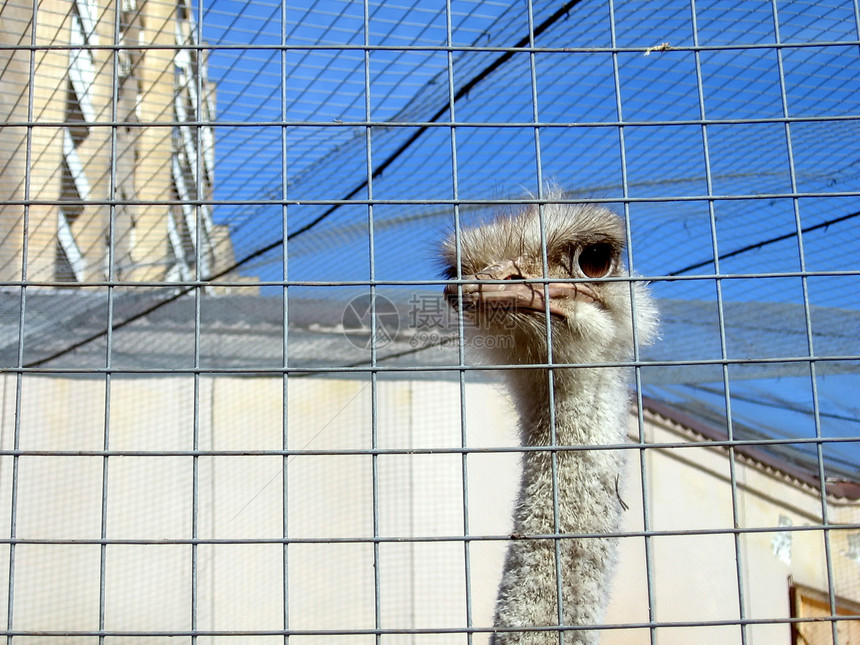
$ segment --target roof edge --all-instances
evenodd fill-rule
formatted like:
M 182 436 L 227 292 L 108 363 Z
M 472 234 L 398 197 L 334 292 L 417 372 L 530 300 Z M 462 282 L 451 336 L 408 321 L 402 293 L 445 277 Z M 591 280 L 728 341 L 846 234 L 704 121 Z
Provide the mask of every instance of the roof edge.
M 733 446 L 734 451 L 753 463 L 779 473 L 788 478 L 816 491 L 821 491 L 822 483 L 818 473 L 781 459 L 755 446 L 745 443 Z M 642 404 L 644 409 L 657 416 L 681 426 L 706 440 L 720 442 L 729 441 L 728 432 L 707 424 L 689 415 L 674 408 L 670 404 L 642 395 Z M 825 494 L 834 501 L 851 502 L 860 500 L 860 481 L 832 479 L 827 478 L 823 486 Z

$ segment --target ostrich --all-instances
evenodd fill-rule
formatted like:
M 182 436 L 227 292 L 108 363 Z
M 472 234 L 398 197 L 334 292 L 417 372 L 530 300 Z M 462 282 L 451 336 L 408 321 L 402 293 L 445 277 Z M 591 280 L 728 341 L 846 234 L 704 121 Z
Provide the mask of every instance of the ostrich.
M 489 362 L 512 365 L 545 364 L 593 364 L 582 367 L 508 369 L 505 373 L 519 413 L 521 442 L 527 446 L 619 445 L 626 439 L 629 368 L 593 365 L 628 361 L 633 354 L 634 324 L 639 344 L 649 342 L 656 331 L 656 311 L 642 283 L 602 279 L 627 276 L 621 257 L 626 237 L 623 220 L 603 207 L 546 203 L 462 232 L 444 241 L 445 277 L 469 282 L 448 284 L 444 292 L 451 307 L 462 310 L 469 335 L 482 337 L 479 344 Z M 623 504 L 618 492 L 625 450 L 524 451 L 523 472 L 514 517 L 514 527 L 496 603 L 493 645 L 545 645 L 560 643 L 559 624 L 581 628 L 564 631 L 564 643 L 597 644 L 600 632 L 580 627 L 598 624 L 602 619 L 615 560 L 616 539 L 599 537 L 532 537 L 560 534 L 609 534 L 617 531 Z M 549 318 L 552 353 L 548 353 L 546 322 Z M 559 199 L 562 193 L 553 192 L 548 200 Z M 513 342 L 492 342 L 502 336 Z

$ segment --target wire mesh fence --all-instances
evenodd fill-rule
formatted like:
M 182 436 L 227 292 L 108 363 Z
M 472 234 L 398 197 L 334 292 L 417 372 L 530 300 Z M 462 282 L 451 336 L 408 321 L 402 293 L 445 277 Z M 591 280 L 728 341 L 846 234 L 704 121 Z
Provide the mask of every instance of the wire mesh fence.
M 860 10 L 855 2 L 537 1 L 359 2 L 8 0 L 0 9 L 0 566 L 6 574 L 0 632 L 11 642 L 545 643 L 853 643 L 860 635 L 860 411 L 857 406 L 860 270 L 857 260 Z M 657 341 L 631 345 L 629 355 L 567 360 L 555 337 L 566 332 L 549 304 L 529 314 L 547 334 L 543 353 L 488 365 L 467 306 L 476 277 L 532 281 L 531 293 L 582 292 L 582 241 L 554 254 L 550 230 L 560 208 L 607 208 L 619 215 L 626 249 L 599 274 L 594 290 L 647 284 L 660 312 Z M 633 390 L 617 441 L 565 440 L 565 376 L 623 368 Z M 521 619 L 519 633 L 495 615 L 499 585 L 522 544 L 552 545 L 551 592 L 533 594 L 558 612 L 554 621 Z M 509 257 L 519 272 L 496 275 L 498 265 L 466 266 L 473 227 L 529 209 L 538 216 L 537 272 L 528 277 L 524 252 Z M 622 508 L 619 526 L 564 526 L 565 508 L 588 497 L 566 485 L 565 464 L 612 454 L 627 465 L 604 488 Z M 601 620 L 568 621 L 569 544 L 588 554 L 611 537 L 618 560 Z M 523 396 L 513 400 L 502 381 L 530 366 L 549 380 L 531 394 L 554 428 L 548 441 L 523 444 Z M 519 491 L 522 469 L 547 457 L 550 529 L 528 531 L 512 520 L 529 498 Z M 458 260 L 447 271 L 441 247 L 448 238 Z M 561 257 L 572 273 L 559 277 L 550 266 Z M 602 517 L 600 508 L 578 508 L 578 517 Z M 644 340 L 645 328 L 634 321 L 631 338 Z

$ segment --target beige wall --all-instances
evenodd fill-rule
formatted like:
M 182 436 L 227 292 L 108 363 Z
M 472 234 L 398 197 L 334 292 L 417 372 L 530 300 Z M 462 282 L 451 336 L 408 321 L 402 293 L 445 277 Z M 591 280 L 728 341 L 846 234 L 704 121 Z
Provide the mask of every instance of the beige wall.
M 650 524 L 648 528 L 659 534 L 650 539 L 654 621 L 680 623 L 739 620 L 764 621 L 789 617 L 789 579 L 816 589 L 828 590 L 828 581 L 823 530 L 803 530 L 822 524 L 820 492 L 791 481 L 779 473 L 736 458 L 734 472 L 737 493 L 733 502 L 730 463 L 725 451 L 694 445 L 695 437 L 688 430 L 647 412 L 644 438 L 648 443 L 665 444 L 690 443 L 683 447 L 646 450 L 644 456 Z M 646 587 L 644 538 L 622 539 L 621 568 L 606 623 L 649 621 Z M 860 598 L 860 562 L 847 551 L 847 531 L 830 530 L 829 537 L 836 594 L 852 599 Z M 741 643 L 739 626 L 682 626 L 657 628 L 658 642 L 662 645 L 682 644 Z M 644 529 L 639 455 L 633 457 L 631 475 L 623 495 L 630 507 L 626 526 L 632 531 Z M 752 624 L 747 627 L 746 642 L 754 644 L 791 643 L 788 624 Z M 857 523 L 860 518 L 860 505 L 828 500 L 829 523 Z M 625 631 L 607 634 L 604 643 L 649 643 L 647 630 L 642 630 L 633 641 Z M 768 529 L 740 534 L 737 540 L 731 531 L 736 511 L 739 529 Z M 743 615 L 739 604 L 738 569 L 743 580 Z M 778 530 L 783 523 L 802 530 Z M 690 532 L 685 535 L 658 535 L 662 532 Z M 631 435 L 639 432 L 631 422 Z
M 174 97 L 187 91 L 176 87 L 176 53 L 177 31 L 190 40 L 191 26 L 187 21 L 177 27 L 177 2 L 158 0 L 115 1 L 93 0 L 40 0 L 36 17 L 35 45 L 46 49 L 0 51 L 0 123 L 16 125 L 0 128 L 0 281 L 23 280 L 24 205 L 6 202 L 36 201 L 28 209 L 26 280 L 36 282 L 69 279 L 57 271 L 58 221 L 62 200 L 81 201 L 68 177 L 64 180 L 64 132 L 73 133 L 76 152 L 90 188 L 85 203 L 65 207 L 71 233 L 86 264 L 81 281 L 100 281 L 108 278 L 108 241 L 113 217 L 113 280 L 129 281 L 176 280 L 176 259 L 168 237 L 168 212 L 172 210 L 180 235 L 186 234 L 186 248 L 197 238 L 183 222 L 182 208 L 166 202 L 197 198 L 194 194 L 183 198 L 175 194 L 172 161 L 180 147 L 174 137 Z M 71 26 L 77 24 L 76 5 L 92 6 L 94 27 L 93 47 L 83 49 L 92 55 L 91 121 L 77 108 L 77 95 L 70 80 Z M 0 4 L 0 45 L 31 46 L 33 4 L 28 0 L 9 0 Z M 227 226 L 211 225 L 210 244 L 201 244 L 201 278 L 231 265 L 235 260 Z M 213 121 L 214 87 L 202 80 L 201 115 L 186 114 L 185 121 Z M 211 200 L 214 169 L 207 163 L 199 181 L 201 199 Z M 116 32 L 116 7 L 125 7 L 121 40 Z M 187 180 L 194 189 L 198 181 L 192 170 Z M 118 43 L 127 49 L 98 48 Z M 200 137 L 211 142 L 211 129 Z M 188 259 L 193 265 L 194 249 L 189 249 Z M 197 132 L 191 127 L 191 138 L 197 142 Z M 117 202 L 112 210 L 108 200 Z
M 8 537 L 13 473 L 17 467 L 16 538 L 13 628 L 23 630 L 91 630 L 98 629 L 104 459 L 90 452 L 103 450 L 107 425 L 109 450 L 124 452 L 107 460 L 106 538 L 112 542 L 105 549 L 104 629 L 122 631 L 186 631 L 192 629 L 192 563 L 196 561 L 196 627 L 201 630 L 281 630 L 284 598 L 283 498 L 286 472 L 287 534 L 296 541 L 287 547 L 289 625 L 296 630 L 373 630 L 375 570 L 379 575 L 381 628 L 390 629 L 461 628 L 466 622 L 466 553 L 469 559 L 472 625 L 488 627 L 505 546 L 503 540 L 446 541 L 464 533 L 459 386 L 452 382 L 380 380 L 376 387 L 377 433 L 372 432 L 374 386 L 367 380 L 292 378 L 287 389 L 287 448 L 318 454 L 269 455 L 283 446 L 284 388 L 281 378 L 200 378 L 197 385 L 191 376 L 164 378 L 81 379 L 25 377 L 21 383 L 17 447 L 28 454 L 0 457 L 0 515 L 3 535 Z M 728 461 L 722 452 L 692 445 L 644 451 L 651 530 L 659 533 L 650 539 L 654 621 L 730 621 L 739 619 L 736 554 Z M 755 620 L 788 617 L 788 577 L 814 588 L 827 589 L 822 531 L 808 529 L 780 536 L 773 531 L 741 535 L 739 543 L 745 602 L 744 617 Z M 736 462 L 738 525 L 773 529 L 786 517 L 796 528 L 821 523 L 818 495 L 757 467 Z M 469 535 L 505 536 L 518 477 L 516 454 L 487 451 L 467 455 Z M 465 390 L 466 444 L 471 448 L 509 446 L 515 443 L 514 415 L 500 387 L 490 384 L 468 384 Z M 622 538 L 621 561 L 606 624 L 644 623 L 649 620 L 644 537 Z M 657 643 L 741 643 L 737 626 L 658 627 Z M 837 593 L 857 599 L 858 561 L 847 556 L 844 533 L 830 532 Z M 638 449 L 631 450 L 631 473 L 621 494 L 628 505 L 625 530 L 643 531 Z M 15 447 L 17 377 L 3 376 L 2 449 Z M 650 443 L 688 442 L 685 431 L 650 415 L 644 434 Z M 785 624 L 748 626 L 747 643 L 789 643 L 789 628 Z M 650 643 L 648 628 L 607 630 L 603 643 Z M 462 634 L 383 637 L 387 643 L 466 643 Z M 291 643 L 373 643 L 373 635 L 358 636 L 293 637 Z M 857 521 L 857 506 L 829 505 L 830 521 Z M 274 642 L 275 637 L 241 636 L 211 642 Z M 195 458 L 181 453 L 196 446 L 202 451 L 234 451 Z M 718 534 L 662 535 L 660 531 L 717 530 Z M 159 542 L 189 540 L 193 535 L 212 542 L 197 546 Z M 0 568 L 8 569 L 9 546 L 0 547 Z M 774 550 L 774 539 L 792 539 L 789 550 Z M 399 454 L 359 454 L 374 446 Z M 381 537 L 374 562 L 374 521 Z M 6 606 L 6 584 L 0 584 L 0 606 Z M 26 642 L 59 642 L 46 636 Z M 144 642 L 179 642 L 165 637 Z

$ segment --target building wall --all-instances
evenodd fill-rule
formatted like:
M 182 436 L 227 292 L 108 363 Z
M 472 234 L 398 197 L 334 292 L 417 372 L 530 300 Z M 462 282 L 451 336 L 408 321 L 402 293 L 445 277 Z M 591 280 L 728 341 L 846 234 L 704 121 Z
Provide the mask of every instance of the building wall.
M 739 457 L 731 468 L 725 451 L 696 445 L 697 439 L 688 429 L 646 412 L 645 441 L 655 444 L 684 444 L 679 447 L 645 450 L 643 460 L 648 483 L 646 501 L 649 508 L 649 530 L 657 533 L 650 539 L 653 619 L 660 622 L 685 623 L 750 620 L 744 643 L 792 643 L 789 624 L 768 624 L 769 620 L 790 617 L 789 582 L 825 591 L 829 588 L 824 531 L 810 529 L 822 524 L 822 500 L 820 492 Z M 607 622 L 649 621 L 644 539 L 622 539 L 621 566 Z M 832 584 L 837 595 L 850 600 L 860 598 L 860 562 L 844 548 L 852 530 L 828 530 L 834 577 Z M 739 626 L 663 626 L 656 630 L 660 645 L 699 643 L 742 643 Z M 640 458 L 634 457 L 630 477 L 623 496 L 630 506 L 626 525 L 631 531 L 644 530 Z M 827 504 L 829 524 L 857 524 L 860 514 L 859 504 L 828 498 Z M 642 630 L 634 642 L 623 631 L 607 633 L 606 643 L 648 642 L 648 630 Z M 752 531 L 735 535 L 730 528 L 736 525 Z M 638 436 L 638 429 L 631 423 L 631 436 Z
M 0 456 L 0 528 L 7 539 L 15 522 L 13 621 L 14 630 L 94 630 L 99 628 L 101 563 L 104 554 L 104 629 L 113 631 L 282 630 L 285 593 L 291 630 L 374 630 L 377 585 L 382 629 L 459 629 L 467 622 L 466 573 L 468 561 L 471 624 L 489 628 L 518 479 L 517 453 L 488 449 L 516 444 L 515 415 L 499 385 L 467 383 L 462 402 L 458 383 L 431 381 L 291 378 L 285 390 L 282 379 L 178 376 L 151 378 L 22 378 L 6 374 L 2 383 L 1 449 L 22 451 L 19 457 Z M 628 505 L 624 529 L 636 534 L 621 540 L 621 560 L 606 621 L 603 643 L 650 643 L 648 620 L 714 625 L 657 627 L 657 643 L 741 643 L 740 627 L 720 623 L 739 619 L 738 566 L 744 582 L 744 618 L 756 621 L 789 617 L 789 578 L 815 589 L 828 589 L 822 531 L 801 528 L 821 524 L 821 497 L 775 474 L 737 460 L 734 470 L 738 526 L 765 530 L 734 538 L 731 475 L 725 453 L 693 444 L 687 431 L 649 413 L 644 433 L 647 441 L 676 447 L 631 449 L 631 472 L 620 494 Z M 836 594 L 857 600 L 858 562 L 843 548 L 850 532 L 830 531 Z M 790 628 L 785 624 L 749 625 L 746 643 L 790 643 Z M 464 634 L 385 635 L 383 643 L 466 643 Z M 374 635 L 293 636 L 298 643 L 373 643 Z M 830 522 L 858 521 L 858 506 L 829 501 Z M 270 642 L 271 636 L 201 639 L 205 642 Z M 647 500 L 650 517 L 647 560 L 642 508 Z M 9 545 L 0 546 L 0 566 L 8 573 Z M 640 485 L 640 454 L 648 482 L 644 501 Z M 651 567 L 653 617 L 650 613 L 646 566 Z M 463 437 L 468 448 L 488 448 L 462 457 Z M 0 585 L 0 607 L 8 602 L 6 585 Z M 105 461 L 99 453 L 106 447 L 116 453 Z M 788 521 L 799 530 L 779 532 Z M 465 533 L 485 539 L 456 540 Z M 45 636 L 27 642 L 57 642 Z M 468 504 L 464 506 L 464 462 Z M 482 632 L 472 642 L 487 642 Z
M 212 206 L 178 203 L 211 199 L 214 179 L 214 134 L 211 126 L 194 124 L 215 120 L 214 89 L 207 77 L 205 56 L 197 61 L 197 32 L 188 1 L 124 0 L 110 3 L 99 0 L 45 0 L 39 3 L 34 25 L 32 3 L 26 0 L 11 0 L 0 7 L 0 44 L 38 48 L 0 51 L 0 122 L 13 124 L 0 130 L 0 281 L 23 279 L 24 217 L 28 217 L 26 279 L 35 282 L 86 282 L 111 279 L 127 281 L 189 279 L 208 276 L 234 262 L 229 235 L 212 221 Z

